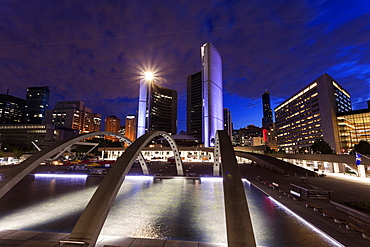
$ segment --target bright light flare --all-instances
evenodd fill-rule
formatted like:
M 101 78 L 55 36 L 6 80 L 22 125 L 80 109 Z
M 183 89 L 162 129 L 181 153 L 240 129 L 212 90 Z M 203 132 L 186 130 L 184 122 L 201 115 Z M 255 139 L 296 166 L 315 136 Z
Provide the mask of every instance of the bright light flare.
M 147 81 L 153 81 L 155 78 L 155 74 L 153 73 L 155 72 L 147 71 L 143 73 L 143 78 Z

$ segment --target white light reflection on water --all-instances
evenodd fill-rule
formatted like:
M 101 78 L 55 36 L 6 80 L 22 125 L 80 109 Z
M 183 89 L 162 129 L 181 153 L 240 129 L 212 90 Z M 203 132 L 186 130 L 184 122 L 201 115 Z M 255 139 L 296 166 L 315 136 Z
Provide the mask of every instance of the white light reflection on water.
M 131 181 L 126 181 L 119 194 L 103 228 L 102 235 L 128 236 L 147 238 L 175 239 L 214 242 L 226 242 L 222 186 L 222 182 L 204 182 L 181 179 L 165 179 L 141 184 Z
M 139 237 L 186 240 L 226 243 L 226 236 L 222 181 L 202 180 L 171 179 L 155 180 L 148 178 L 138 180 L 127 177 L 114 203 L 102 231 L 102 235 L 125 237 Z M 102 178 L 90 178 L 83 180 L 64 178 L 49 178 L 33 179 L 28 178 L 15 187 L 0 202 L 0 230 L 24 230 L 70 232 L 82 211 L 93 194 Z M 334 246 L 286 212 L 283 208 L 273 202 L 254 187 L 245 182 L 245 188 L 258 246 Z

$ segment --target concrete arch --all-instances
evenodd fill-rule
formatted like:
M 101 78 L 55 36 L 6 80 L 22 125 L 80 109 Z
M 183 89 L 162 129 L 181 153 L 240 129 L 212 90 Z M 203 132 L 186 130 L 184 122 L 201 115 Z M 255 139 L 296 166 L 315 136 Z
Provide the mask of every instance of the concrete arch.
M 59 142 L 44 149 L 33 155 L 3 175 L 0 184 L 0 198 L 1 198 L 22 179 L 37 167 L 38 167 L 40 163 L 51 157 L 55 155 L 60 151 L 75 143 L 85 139 L 99 135 L 110 135 L 119 138 L 130 145 L 132 142 L 130 139 L 117 133 L 109 132 L 92 132 L 90 133 L 82 134 Z M 147 166 L 143 157 L 141 153 L 138 152 L 139 160 L 143 169 L 143 174 L 148 174 Z
M 229 247 L 247 246 L 246 247 L 256 246 L 255 238 L 250 215 L 246 196 L 241 178 L 240 172 L 233 147 L 229 136 L 225 130 L 218 130 L 216 134 L 215 152 L 217 147 L 217 152 L 220 154 L 215 159 L 221 160 L 224 193 L 225 213 L 226 219 L 227 241 Z
M 180 155 L 174 141 L 170 135 L 163 131 L 152 131 L 143 135 L 129 146 L 123 154 L 123 155 L 118 158 L 115 165 L 114 165 L 104 178 L 83 212 L 68 239 L 67 243 L 63 244 L 63 247 L 71 246 L 77 246 L 73 243 L 84 243 L 84 246 L 95 246 L 96 242 L 115 198 L 126 176 L 137 156 L 146 145 L 155 137 L 162 136 L 169 140 L 175 154 Z

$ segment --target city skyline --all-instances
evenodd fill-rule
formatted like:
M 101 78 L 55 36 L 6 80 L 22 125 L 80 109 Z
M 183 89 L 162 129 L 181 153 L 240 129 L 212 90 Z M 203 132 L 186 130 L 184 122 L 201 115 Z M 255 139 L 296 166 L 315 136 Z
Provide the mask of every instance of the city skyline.
M 242 1 L 166 2 L 137 1 L 133 2 L 119 1 L 105 4 L 101 1 L 79 2 L 69 1 L 40 3 L 36 0 L 26 4 L 21 1 L 4 1 L 0 14 L 0 27 L 2 34 L 0 41 L 0 93 L 6 94 L 8 88 L 10 95 L 25 99 L 27 87 L 50 86 L 49 110 L 59 101 L 81 100 L 104 117 L 115 115 L 121 119 L 136 113 L 138 104 L 139 77 L 142 70 L 155 69 L 163 79 L 163 86 L 177 91 L 179 95 L 178 132 L 186 129 L 186 77 L 202 69 L 199 59 L 199 46 L 210 41 L 219 51 L 223 59 L 224 107 L 229 109 L 236 129 L 252 124 L 261 126 L 262 106 L 261 96 L 266 89 L 270 92 L 272 109 L 306 86 L 316 78 L 326 72 L 351 93 L 353 110 L 366 108 L 369 95 L 362 93 L 368 91 L 370 79 L 369 66 L 369 20 L 370 3 L 366 1 L 323 1 L 319 3 L 296 1 L 250 1 L 246 3 Z

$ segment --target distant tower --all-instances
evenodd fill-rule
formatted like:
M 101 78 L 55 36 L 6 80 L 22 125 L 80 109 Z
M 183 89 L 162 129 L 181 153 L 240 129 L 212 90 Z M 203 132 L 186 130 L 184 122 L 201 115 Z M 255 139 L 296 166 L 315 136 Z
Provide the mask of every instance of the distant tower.
M 202 140 L 202 123 L 203 119 L 202 110 L 203 95 L 202 90 L 202 72 L 198 72 L 194 74 L 187 77 L 187 134 Z
M 0 94 L 0 124 L 19 124 L 22 122 L 23 118 L 25 104 L 25 100 L 8 94 Z
M 266 90 L 262 96 L 263 111 L 262 126 L 263 129 L 269 129 L 272 127 L 273 123 L 273 119 L 271 106 L 270 99 L 270 93 Z
M 105 122 L 105 131 L 110 132 L 119 133 L 120 129 L 120 119 L 117 117 L 113 115 L 113 116 L 106 117 Z M 112 137 L 113 136 L 108 136 L 105 138 L 114 141 L 118 141 L 118 138 Z
M 25 107 L 24 121 L 23 122 L 27 124 L 39 124 L 43 123 L 44 118 L 47 107 L 48 107 L 49 99 L 50 92 L 49 87 L 45 86 L 43 87 L 29 87 L 27 90 L 26 100 Z
M 135 141 L 136 139 L 136 116 L 132 115 L 128 115 L 126 118 L 125 136 L 131 140 L 131 141 Z
M 205 43 L 201 48 L 202 69 L 203 93 L 203 136 L 202 140 L 205 147 L 209 147 L 214 146 L 215 136 L 217 130 L 224 130 L 223 115 L 223 92 L 222 69 L 222 62 L 221 57 L 219 53 L 215 47 L 210 43 Z
M 138 121 L 137 138 L 149 131 L 159 130 L 160 131 L 165 131 L 172 134 L 177 134 L 177 92 L 173 90 L 162 87 L 154 83 L 155 79 L 156 78 L 146 79 L 143 77 L 140 82 L 139 100 Z
M 230 111 L 226 108 L 223 109 L 224 123 L 224 130 L 226 130 L 228 134 L 229 135 L 231 140 L 232 140 L 233 128 L 232 126 L 231 115 Z

